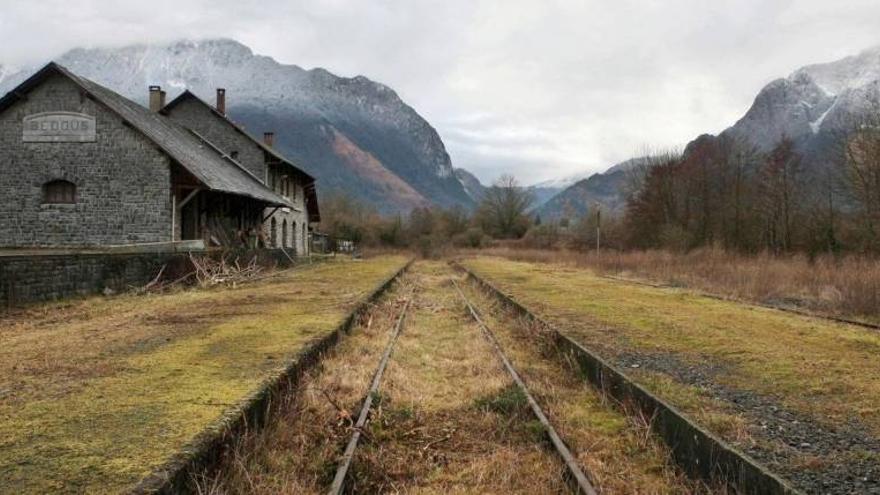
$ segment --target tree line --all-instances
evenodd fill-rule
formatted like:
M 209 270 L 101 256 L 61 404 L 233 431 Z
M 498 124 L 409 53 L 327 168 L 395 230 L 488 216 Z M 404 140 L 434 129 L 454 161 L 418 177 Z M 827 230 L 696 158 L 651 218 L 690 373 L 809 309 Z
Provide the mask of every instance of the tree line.
M 821 156 L 803 154 L 792 139 L 784 137 L 770 150 L 762 153 L 742 139 L 729 135 L 699 137 L 680 153 L 657 153 L 628 171 L 624 212 L 602 212 L 593 207 L 582 217 L 543 221 L 529 212 L 534 197 L 511 176 L 505 175 L 488 188 L 476 209 L 418 207 L 406 215 L 385 216 L 341 194 L 323 199 L 321 231 L 365 245 L 418 249 L 426 253 L 446 246 L 477 248 L 502 241 L 538 248 L 594 249 L 598 243 L 605 248 L 626 249 L 658 248 L 683 251 L 710 245 L 745 253 L 768 252 L 779 254 L 795 252 L 815 253 L 851 251 L 876 253 L 880 248 L 880 126 L 863 122 L 831 137 Z

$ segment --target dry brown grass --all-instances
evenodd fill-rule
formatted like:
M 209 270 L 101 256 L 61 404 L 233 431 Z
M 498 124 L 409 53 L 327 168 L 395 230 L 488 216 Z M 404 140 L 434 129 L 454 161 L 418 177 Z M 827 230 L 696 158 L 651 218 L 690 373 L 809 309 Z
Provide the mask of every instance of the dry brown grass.
M 717 295 L 765 304 L 800 308 L 831 315 L 861 319 L 880 324 L 880 261 L 874 258 L 854 255 L 839 258 L 820 256 L 812 260 L 802 255 L 795 255 L 783 257 L 766 255 L 747 256 L 709 248 L 681 254 L 664 251 L 641 251 L 621 252 L 615 251 L 585 252 L 498 248 L 479 251 L 479 254 L 500 256 L 520 261 L 557 263 L 589 268 L 600 274 L 645 280 L 673 286 L 691 288 Z
M 474 324 L 463 310 L 449 281 L 452 271 L 442 263 L 421 261 L 416 270 L 419 292 L 413 310 L 390 363 L 381 395 L 380 405 L 369 427 L 369 440 L 358 451 L 355 461 L 354 489 L 359 493 L 567 493 L 562 476 L 562 464 L 545 444 L 526 406 Z

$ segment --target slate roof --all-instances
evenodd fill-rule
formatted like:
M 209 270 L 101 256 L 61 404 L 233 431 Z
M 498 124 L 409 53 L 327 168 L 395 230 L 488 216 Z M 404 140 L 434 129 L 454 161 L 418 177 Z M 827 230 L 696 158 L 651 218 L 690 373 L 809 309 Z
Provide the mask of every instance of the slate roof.
M 50 75 L 61 74 L 82 88 L 85 92 L 117 114 L 128 124 L 153 142 L 168 155 L 192 174 L 208 189 L 251 198 L 275 206 L 293 206 L 287 199 L 274 192 L 233 160 L 217 152 L 216 147 L 186 128 L 88 79 L 78 76 L 57 63 L 51 62 L 0 100 L 0 113 Z
M 305 193 L 306 205 L 310 222 L 320 222 L 320 216 L 314 177 L 306 172 L 274 148 L 265 144 L 263 140 L 251 135 L 248 131 L 224 114 L 220 112 L 212 105 L 187 89 L 166 105 L 160 113 L 167 114 L 171 112 L 176 105 L 188 99 L 195 101 L 207 108 L 214 116 L 227 124 L 230 129 L 245 136 L 273 158 L 291 168 L 306 180 Z

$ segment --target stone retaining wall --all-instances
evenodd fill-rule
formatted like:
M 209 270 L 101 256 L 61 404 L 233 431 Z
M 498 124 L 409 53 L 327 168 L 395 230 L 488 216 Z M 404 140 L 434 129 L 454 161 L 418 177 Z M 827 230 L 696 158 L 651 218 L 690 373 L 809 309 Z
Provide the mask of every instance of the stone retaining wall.
M 164 265 L 163 279 L 172 280 L 192 271 L 188 253 L 155 252 L 151 253 L 109 253 L 25 255 L 0 257 L 0 308 L 4 309 L 21 304 L 102 293 L 106 291 L 120 292 L 143 286 L 155 278 Z M 197 254 L 201 256 L 225 256 L 229 259 L 239 258 L 242 263 L 248 262 L 256 256 L 260 265 L 287 267 L 294 263 L 280 250 L 231 251 L 214 251 Z

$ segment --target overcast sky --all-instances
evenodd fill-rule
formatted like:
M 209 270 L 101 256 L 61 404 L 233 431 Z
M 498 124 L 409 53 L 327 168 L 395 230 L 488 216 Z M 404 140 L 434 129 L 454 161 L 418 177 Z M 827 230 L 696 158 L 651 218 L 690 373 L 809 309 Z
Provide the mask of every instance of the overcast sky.
M 527 183 L 585 171 L 599 171 L 645 150 L 680 147 L 702 132 L 718 133 L 741 117 L 762 85 L 805 64 L 834 60 L 880 43 L 880 0 L 585 0 L 581 1 L 377 0 L 274 1 L 244 2 L 237 0 L 153 0 L 134 2 L 115 0 L 0 0 L 0 64 L 23 66 L 40 63 L 75 46 L 108 46 L 186 38 L 227 37 L 239 40 L 258 53 L 308 68 L 322 66 L 342 76 L 364 75 L 390 85 L 438 129 L 456 166 L 470 169 L 486 182 L 507 171 Z

